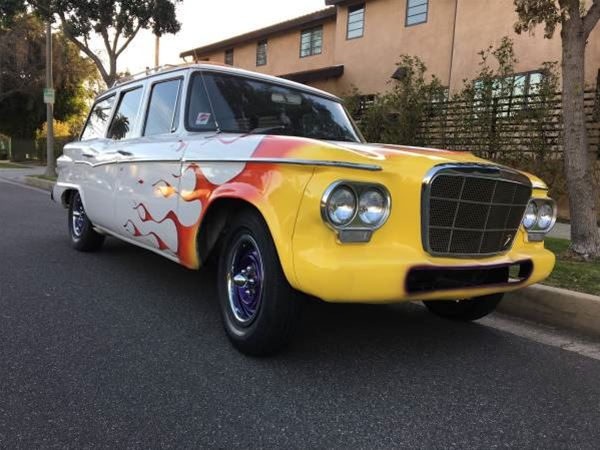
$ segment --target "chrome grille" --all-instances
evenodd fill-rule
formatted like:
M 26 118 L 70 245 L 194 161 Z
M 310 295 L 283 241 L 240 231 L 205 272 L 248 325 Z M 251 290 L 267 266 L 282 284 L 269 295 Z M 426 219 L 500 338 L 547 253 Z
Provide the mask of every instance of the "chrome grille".
M 425 250 L 434 255 L 467 257 L 471 256 L 492 255 L 504 252 L 511 248 L 532 191 L 531 183 L 527 177 L 516 172 L 493 166 L 475 165 L 458 165 L 454 166 L 437 166 L 425 182 L 423 196 L 423 242 Z

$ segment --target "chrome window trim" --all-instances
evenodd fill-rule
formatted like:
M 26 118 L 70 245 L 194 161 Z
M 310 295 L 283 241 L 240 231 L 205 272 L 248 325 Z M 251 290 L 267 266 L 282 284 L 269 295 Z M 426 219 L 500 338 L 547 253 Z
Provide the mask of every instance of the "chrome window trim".
M 307 166 L 315 166 L 345 168 L 349 169 L 371 171 L 381 171 L 382 167 L 378 165 L 365 164 L 339 161 L 319 160 L 291 159 L 279 158 L 234 158 L 224 159 L 209 158 L 205 159 L 183 159 L 181 163 L 202 163 L 206 164 L 223 163 L 241 163 L 264 164 L 281 164 Z M 179 159 L 159 159 L 137 158 L 121 158 L 108 161 L 104 161 L 97 163 L 92 163 L 88 161 L 78 160 L 73 163 L 77 164 L 82 164 L 94 167 L 122 163 L 148 163 L 179 162 Z
M 431 250 L 429 243 L 429 236 L 428 229 L 430 214 L 429 200 L 432 183 L 442 171 L 444 175 L 465 176 L 471 176 L 475 178 L 482 178 L 494 180 L 499 180 L 527 186 L 533 189 L 531 181 L 529 178 L 520 172 L 510 168 L 491 164 L 463 163 L 446 163 L 435 166 L 427 172 L 422 182 L 421 197 L 421 240 L 424 251 L 431 256 L 449 258 L 476 259 L 501 255 L 510 252 L 514 243 L 514 238 L 510 247 L 503 251 L 499 252 L 470 254 L 448 253 L 440 253 Z M 448 172 L 448 171 L 456 170 L 456 173 Z M 522 217 L 521 218 L 519 227 L 521 227 Z

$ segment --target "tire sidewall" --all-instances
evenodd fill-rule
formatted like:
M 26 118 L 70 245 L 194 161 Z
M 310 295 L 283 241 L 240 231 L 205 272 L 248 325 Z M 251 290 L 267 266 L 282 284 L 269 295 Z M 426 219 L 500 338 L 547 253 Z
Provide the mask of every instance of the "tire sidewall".
M 274 353 L 286 344 L 293 333 L 299 311 L 298 301 L 294 291 L 285 278 L 269 229 L 261 216 L 251 211 L 247 211 L 240 214 L 234 219 L 232 228 L 225 238 L 218 264 L 218 295 L 225 329 L 234 346 L 244 353 L 259 356 Z M 236 248 L 234 244 L 244 235 L 249 235 L 255 242 L 261 256 L 264 275 L 260 303 L 255 316 L 249 323 L 242 323 L 235 316 L 231 308 L 227 280 L 227 273 Z

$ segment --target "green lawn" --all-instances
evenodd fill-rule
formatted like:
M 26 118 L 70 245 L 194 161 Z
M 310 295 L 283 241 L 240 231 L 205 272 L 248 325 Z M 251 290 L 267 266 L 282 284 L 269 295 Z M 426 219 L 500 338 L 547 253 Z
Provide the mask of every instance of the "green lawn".
M 58 177 L 51 177 L 44 175 L 31 175 L 31 177 L 37 178 L 49 181 L 56 182 L 57 178 Z
M 2 161 L 1 163 L 0 161 L 0 169 L 21 169 L 28 168 L 28 167 L 23 165 L 7 162 Z
M 561 256 L 568 248 L 569 244 L 569 240 L 550 238 L 546 238 L 545 243 L 546 247 L 557 255 L 557 264 L 551 276 L 542 283 L 544 284 L 596 295 L 600 295 L 600 261 L 594 262 L 579 262 L 566 259 Z

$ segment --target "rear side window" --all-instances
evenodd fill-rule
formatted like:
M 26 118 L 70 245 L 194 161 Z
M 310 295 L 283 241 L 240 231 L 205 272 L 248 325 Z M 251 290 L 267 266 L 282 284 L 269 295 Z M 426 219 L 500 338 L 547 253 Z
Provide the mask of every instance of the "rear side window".
M 216 129 L 216 124 L 211 105 L 207 95 L 202 76 L 200 73 L 195 73 L 192 79 L 189 97 L 189 105 L 187 109 L 187 128 L 196 131 L 211 131 Z
M 91 112 L 85 127 L 81 136 L 81 141 L 99 138 L 103 137 L 115 99 L 114 95 L 99 101 L 94 105 Z
M 116 140 L 126 139 L 132 136 L 137 119 L 143 91 L 141 87 L 140 87 L 127 91 L 122 94 L 115 114 L 110 125 L 108 133 L 108 138 Z
M 145 136 L 149 136 L 174 132 L 179 121 L 179 96 L 181 79 L 176 79 L 153 84 L 148 110 L 144 134 Z

